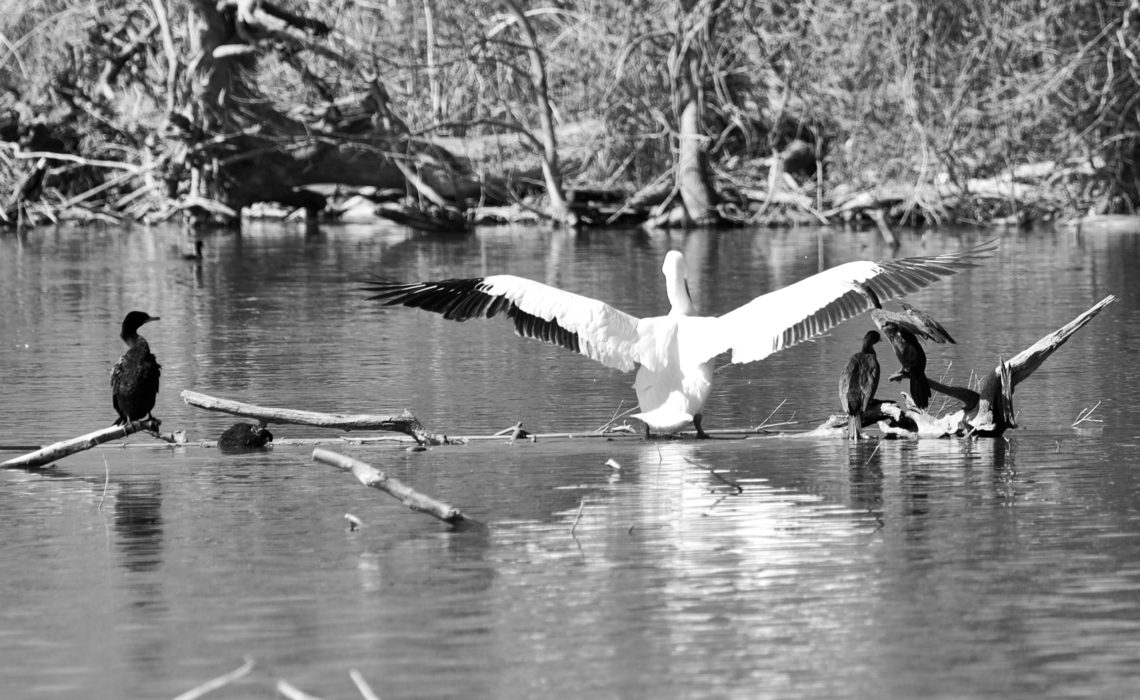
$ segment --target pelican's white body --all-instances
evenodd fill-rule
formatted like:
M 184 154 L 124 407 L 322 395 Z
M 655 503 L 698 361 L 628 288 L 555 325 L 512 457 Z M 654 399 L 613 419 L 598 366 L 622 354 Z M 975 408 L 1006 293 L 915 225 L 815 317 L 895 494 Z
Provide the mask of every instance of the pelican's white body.
M 645 422 L 653 431 L 667 433 L 675 432 L 693 422 L 695 416 L 699 414 L 711 391 L 713 370 L 712 363 L 699 352 L 689 340 L 698 337 L 701 325 L 707 325 L 708 318 L 670 314 L 664 317 L 644 319 L 639 323 L 638 330 L 646 341 L 654 345 L 654 350 L 640 354 L 643 360 L 637 372 L 634 387 L 641 411 L 633 416 Z
M 667 315 L 640 319 L 597 300 L 513 275 L 496 275 L 477 279 L 389 286 L 379 289 L 390 303 L 421 304 L 430 296 L 433 310 L 461 320 L 476 314 L 487 314 L 488 305 L 467 308 L 471 300 L 507 300 L 528 319 L 540 319 L 548 329 L 556 325 L 577 351 L 609 367 L 625 371 L 638 370 L 634 384 L 641 412 L 634 415 L 655 431 L 669 433 L 696 422 L 712 388 L 712 364 L 717 355 L 730 351 L 732 363 L 752 362 L 820 334 L 836 324 L 873 307 L 864 290 L 871 287 L 880 298 L 888 299 L 925 287 L 940 278 L 975 265 L 973 261 L 992 252 L 993 242 L 964 251 L 931 257 L 845 263 L 759 297 L 719 317 L 697 315 L 687 287 L 687 269 L 683 255 L 675 250 L 666 254 L 663 269 L 671 309 Z

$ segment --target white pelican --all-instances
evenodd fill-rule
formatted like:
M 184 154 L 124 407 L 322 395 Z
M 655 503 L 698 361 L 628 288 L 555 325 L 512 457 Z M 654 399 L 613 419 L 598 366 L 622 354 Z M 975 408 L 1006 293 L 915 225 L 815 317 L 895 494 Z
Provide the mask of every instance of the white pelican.
M 712 388 L 713 358 L 730 350 L 732 363 L 752 362 L 816 336 L 873 306 L 863 287 L 871 289 L 880 299 L 890 299 L 922 289 L 941 278 L 974 266 L 997 249 L 994 240 L 966 250 L 934 256 L 845 263 L 759 297 L 719 317 L 697 315 L 686 284 L 687 270 L 683 255 L 675 250 L 666 253 L 663 268 L 671 310 L 664 316 L 638 318 L 597 300 L 513 275 L 408 283 L 378 280 L 367 282 L 364 290 L 375 293 L 368 299 L 428 310 L 455 321 L 504 314 L 513 321 L 517 334 L 565 347 L 619 371 L 638 370 L 634 385 L 641 412 L 633 416 L 646 424 L 648 430 L 671 434 L 692 423 L 699 437 L 707 437 L 701 426 L 701 410 Z

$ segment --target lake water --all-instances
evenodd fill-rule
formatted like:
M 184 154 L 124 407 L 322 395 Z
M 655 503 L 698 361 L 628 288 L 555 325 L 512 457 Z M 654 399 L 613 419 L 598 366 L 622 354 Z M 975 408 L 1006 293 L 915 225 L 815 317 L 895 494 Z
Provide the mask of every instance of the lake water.
M 410 453 L 405 442 L 330 445 L 456 507 L 486 527 L 454 530 L 311 458 L 312 446 L 281 445 L 265 453 L 230 455 L 197 444 L 170 449 L 143 434 L 69 457 L 42 471 L 0 470 L 0 695 L 4 698 L 171 698 L 253 659 L 254 670 L 209 698 L 273 697 L 279 679 L 324 698 L 360 697 L 348 673 L 356 668 L 382 698 L 701 698 L 1129 697 L 1140 688 L 1140 366 L 1140 235 L 961 230 L 904 236 L 900 256 L 937 254 L 1001 236 L 1001 250 L 988 265 L 940 282 L 909 299 L 941 319 L 960 344 L 928 347 L 929 373 L 961 383 L 1021 350 L 1111 293 L 1120 297 L 1016 390 L 1019 428 L 1000 440 L 848 441 L 805 437 L 696 441 L 549 437 L 532 442 L 483 441 Z M 215 440 L 234 418 L 189 407 L 178 397 L 183 388 L 266 406 L 383 414 L 408 408 L 433 432 L 484 436 L 519 422 L 535 433 L 590 433 L 633 405 L 632 378 L 553 346 L 516 338 L 504 319 L 453 324 L 428 313 L 367 303 L 356 282 L 370 274 L 410 280 L 513 272 L 605 300 L 639 316 L 665 312 L 661 258 L 672 247 L 687 253 L 698 307 L 712 314 L 841 262 L 890 256 L 874 233 L 834 230 L 740 231 L 653 236 L 631 231 L 552 232 L 530 229 L 485 229 L 467 237 L 420 235 L 398 227 L 251 227 L 242 233 L 207 233 L 204 262 L 180 259 L 190 237 L 177 229 L 42 229 L 0 236 L 0 443 L 0 458 L 111 424 L 108 372 L 122 350 L 117 326 L 136 307 L 163 319 L 142 329 L 164 368 L 156 415 L 194 441 Z M 819 339 L 755 364 L 723 367 L 705 412 L 706 429 L 790 421 L 785 430 L 808 430 L 837 410 L 836 378 L 870 322 L 861 316 Z M 271 425 L 278 438 L 337 438 L 338 431 Z M 887 348 L 879 346 L 885 374 L 897 367 Z M 1080 411 L 1098 404 L 1091 421 L 1072 426 Z M 883 382 L 879 395 L 894 396 L 900 385 Z M 346 512 L 365 524 L 348 530 Z

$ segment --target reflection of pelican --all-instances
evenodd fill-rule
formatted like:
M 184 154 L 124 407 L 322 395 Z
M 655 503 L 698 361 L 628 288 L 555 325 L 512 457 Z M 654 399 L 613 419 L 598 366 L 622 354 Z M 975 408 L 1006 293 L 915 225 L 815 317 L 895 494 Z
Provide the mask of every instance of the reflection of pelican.
M 839 394 L 841 406 L 848 417 L 848 438 L 856 440 L 861 438 L 862 432 L 863 414 L 869 406 L 877 389 L 880 375 L 880 368 L 873 346 L 882 339 L 878 331 L 868 331 L 863 338 L 861 350 L 850 358 L 840 378 L 839 387 Z
M 141 311 L 130 311 L 122 322 L 120 338 L 129 346 L 112 370 L 111 383 L 113 405 L 119 416 L 114 425 L 118 425 L 149 417 L 154 406 L 159 389 L 160 367 L 147 342 L 137 331 L 143 324 L 160 319 Z
M 681 252 L 669 251 L 662 268 L 671 309 L 668 315 L 639 319 L 600 301 L 512 275 L 452 279 L 414 283 L 371 281 L 365 288 L 376 294 L 368 298 L 428 310 L 457 321 L 503 314 L 512 319 L 518 334 L 566 347 L 613 368 L 628 371 L 639 368 L 634 386 L 642 412 L 635 416 L 655 431 L 673 432 L 692 422 L 699 436 L 706 436 L 701 428 L 701 410 L 711 390 L 713 358 L 729 350 L 734 364 L 756 361 L 822 333 L 833 326 L 872 307 L 860 287 L 871 289 L 877 296 L 888 299 L 926 287 L 934 281 L 973 266 L 995 249 L 991 242 L 967 250 L 930 257 L 906 258 L 879 262 L 859 261 L 843 264 L 757 298 L 720 317 L 697 316 L 687 285 L 687 267 Z
M 884 310 L 875 292 L 866 286 L 862 286 L 874 307 L 870 314 L 873 321 L 891 345 L 902 367 L 901 371 L 891 376 L 890 381 L 897 381 L 905 377 L 910 378 L 910 391 L 915 407 L 924 410 L 929 406 L 932 386 L 925 374 L 926 356 L 918 338 L 922 338 L 937 343 L 956 343 L 945 328 L 928 314 L 900 301 L 902 312 Z

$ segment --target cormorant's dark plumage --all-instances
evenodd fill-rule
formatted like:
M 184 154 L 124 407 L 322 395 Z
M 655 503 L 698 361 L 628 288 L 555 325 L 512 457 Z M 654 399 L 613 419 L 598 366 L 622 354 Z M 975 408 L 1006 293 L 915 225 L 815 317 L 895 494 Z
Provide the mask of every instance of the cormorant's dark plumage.
M 841 406 L 848 417 L 848 438 L 859 439 L 862 433 L 863 414 L 869 406 L 877 389 L 880 375 L 880 368 L 873 346 L 882 339 L 878 331 L 868 331 L 864 337 L 861 351 L 853 355 L 849 360 L 841 376 L 839 384 L 839 393 Z
M 872 320 L 891 345 L 901 365 L 901 371 L 891 376 L 890 381 L 898 381 L 905 377 L 910 379 L 910 393 L 915 405 L 924 410 L 929 406 L 932 390 L 929 380 L 925 374 L 927 359 L 919 339 L 922 338 L 935 343 L 956 343 L 945 328 L 928 314 L 900 301 L 901 312 L 883 310 L 876 294 L 864 284 L 864 292 L 871 300 L 875 308 L 871 312 Z
M 141 311 L 130 311 L 123 320 L 120 337 L 129 346 L 113 368 L 111 376 L 112 402 L 118 416 L 115 426 L 151 417 L 159 389 L 160 367 L 146 340 L 138 334 L 138 329 L 147 322 L 160 320 Z

